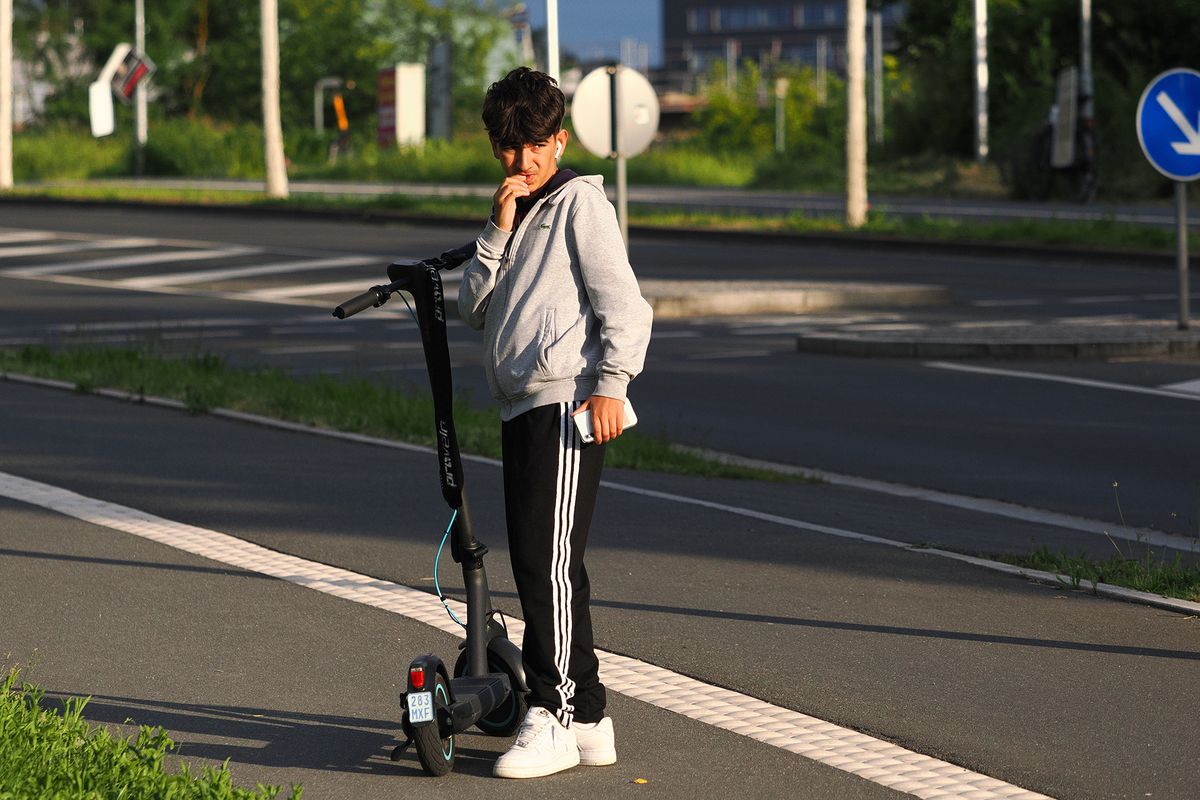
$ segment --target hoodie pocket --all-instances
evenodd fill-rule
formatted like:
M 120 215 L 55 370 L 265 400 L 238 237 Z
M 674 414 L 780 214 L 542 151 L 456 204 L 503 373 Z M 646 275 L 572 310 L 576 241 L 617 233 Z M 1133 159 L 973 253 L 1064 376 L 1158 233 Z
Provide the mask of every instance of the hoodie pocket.
M 538 343 L 537 368 L 542 375 L 553 375 L 552 351 L 556 337 L 555 316 L 554 309 L 545 309 L 543 314 Z

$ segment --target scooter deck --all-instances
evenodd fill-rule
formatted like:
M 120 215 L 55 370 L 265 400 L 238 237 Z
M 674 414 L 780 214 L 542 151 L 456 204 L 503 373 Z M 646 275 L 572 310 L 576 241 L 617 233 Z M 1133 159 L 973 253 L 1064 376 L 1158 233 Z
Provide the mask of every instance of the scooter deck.
M 448 709 L 452 729 L 450 733 L 459 733 L 471 727 L 482 718 L 488 715 L 505 701 L 512 690 L 508 676 L 501 673 L 491 673 L 481 677 L 462 677 L 454 678 L 450 681 L 451 695 L 454 699 Z

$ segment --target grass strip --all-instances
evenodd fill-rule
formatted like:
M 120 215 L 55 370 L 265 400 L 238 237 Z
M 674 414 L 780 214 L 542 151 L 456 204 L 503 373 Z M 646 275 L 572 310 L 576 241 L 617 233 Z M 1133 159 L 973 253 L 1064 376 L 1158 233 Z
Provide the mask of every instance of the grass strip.
M 319 375 L 300 379 L 275 368 L 236 369 L 216 355 L 179 356 L 142 349 L 75 347 L 59 350 L 30 346 L 19 349 L 0 349 L 0 371 L 72 382 L 84 393 L 103 388 L 119 389 L 139 396 L 157 396 L 182 401 L 190 412 L 199 414 L 220 407 L 329 429 L 397 440 L 434 447 L 432 398 L 425 392 L 407 392 L 376 380 Z M 802 476 L 719 462 L 685 452 L 676 452 L 666 440 L 634 429 L 609 446 L 605 462 L 611 467 L 706 477 L 798 483 L 813 480 Z M 462 451 L 497 458 L 501 457 L 500 426 L 495 412 L 479 410 L 459 396 L 453 414 Z
M 904 218 L 871 212 L 864 227 L 851 230 L 840 216 L 813 216 L 802 213 L 772 216 L 662 209 L 634 204 L 630 206 L 630 221 L 640 226 L 695 228 L 716 231 L 845 234 L 947 241 L 1072 246 L 1091 249 L 1146 250 L 1167 253 L 1175 251 L 1175 231 L 1170 228 L 1118 222 L 1114 220 L 1018 220 L 986 222 L 928 217 Z M 271 199 L 259 192 L 209 189 L 180 189 L 81 185 L 77 186 L 20 186 L 8 192 L 8 196 L 104 201 L 128 201 L 169 204 L 173 203 L 273 207 L 355 213 L 394 212 L 451 219 L 479 220 L 486 217 L 490 199 L 465 196 L 427 197 L 394 194 L 373 196 L 295 194 L 286 200 Z M 1189 233 L 1191 248 L 1200 249 L 1200 232 Z
M 178 772 L 168 773 L 163 760 L 177 747 L 161 728 L 141 726 L 136 736 L 123 739 L 112 735 L 104 726 L 90 724 L 83 716 L 88 700 L 80 698 L 67 699 L 60 710 L 45 707 L 43 689 L 19 679 L 19 671 L 13 668 L 0 684 L 0 799 L 9 800 L 75 798 L 107 798 L 197 800 L 261 800 L 278 797 L 281 787 L 258 785 L 254 791 L 233 787 L 227 761 L 218 768 L 205 767 L 200 775 L 194 775 L 186 763 L 180 765 Z M 293 785 L 290 798 L 300 800 L 303 788 Z
M 1137 558 L 1118 553 L 1102 560 L 1081 553 L 1074 555 L 1061 550 L 1056 553 L 1043 546 L 1026 556 L 998 555 L 993 558 L 1006 563 L 1066 576 L 1072 589 L 1086 588 L 1088 584 L 1104 583 L 1178 599 L 1200 602 L 1200 563 L 1187 563 L 1178 552 L 1171 561 L 1162 556 L 1156 556 L 1148 549 L 1143 557 Z

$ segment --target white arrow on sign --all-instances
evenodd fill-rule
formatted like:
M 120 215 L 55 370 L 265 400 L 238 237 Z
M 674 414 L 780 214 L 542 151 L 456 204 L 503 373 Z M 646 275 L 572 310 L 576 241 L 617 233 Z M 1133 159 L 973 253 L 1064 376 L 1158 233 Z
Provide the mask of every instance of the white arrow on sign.
M 1156 100 L 1168 115 L 1176 124 L 1187 139 L 1187 142 L 1171 142 L 1172 146 L 1176 152 L 1182 155 L 1200 155 L 1200 117 L 1198 117 L 1198 128 L 1193 128 L 1183 113 L 1167 94 L 1161 90 L 1156 96 Z

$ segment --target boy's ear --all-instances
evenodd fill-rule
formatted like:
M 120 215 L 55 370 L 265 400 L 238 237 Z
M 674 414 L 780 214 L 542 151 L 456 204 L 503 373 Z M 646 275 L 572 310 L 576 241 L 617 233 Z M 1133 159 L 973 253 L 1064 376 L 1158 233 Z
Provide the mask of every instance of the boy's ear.
M 556 158 L 560 158 L 565 149 L 569 139 L 569 134 L 566 129 L 562 129 L 555 135 L 556 153 Z
M 489 139 L 494 157 L 499 160 L 501 156 L 500 153 L 500 149 L 496 141 Z

